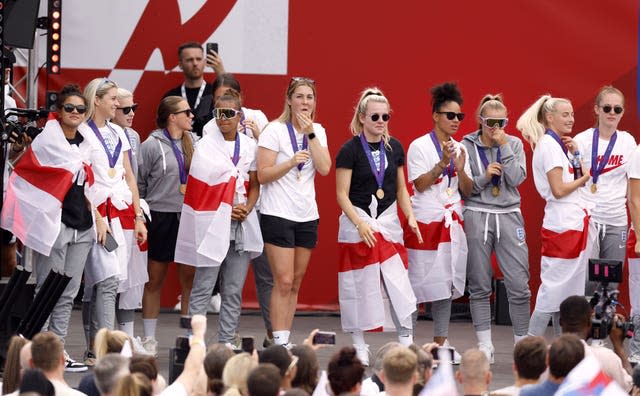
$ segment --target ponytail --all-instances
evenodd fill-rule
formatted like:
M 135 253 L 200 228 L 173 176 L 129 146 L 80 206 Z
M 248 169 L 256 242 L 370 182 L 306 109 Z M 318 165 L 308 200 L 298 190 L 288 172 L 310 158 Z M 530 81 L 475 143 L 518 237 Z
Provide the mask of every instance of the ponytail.
M 534 148 L 538 141 L 544 134 L 547 127 L 545 118 L 547 114 L 553 112 L 557 104 L 561 102 L 570 103 L 569 99 L 559 98 L 555 98 L 548 94 L 545 94 L 533 103 L 520 117 L 517 122 L 516 127 L 522 134 L 522 135 L 530 144 Z

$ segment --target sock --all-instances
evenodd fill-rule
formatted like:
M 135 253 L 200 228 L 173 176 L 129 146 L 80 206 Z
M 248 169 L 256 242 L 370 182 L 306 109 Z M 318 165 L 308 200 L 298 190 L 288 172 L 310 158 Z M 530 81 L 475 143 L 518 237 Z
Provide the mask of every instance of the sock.
M 524 335 L 515 335 L 514 333 L 514 345 L 518 343 L 518 342 L 524 338 L 528 337 L 527 336 L 526 334 Z
M 147 319 L 143 318 L 143 330 L 144 336 L 145 338 L 149 337 L 155 339 L 156 328 L 157 324 L 157 319 Z
M 353 331 L 355 332 L 351 332 L 351 334 L 354 346 L 355 345 L 366 345 L 364 338 L 364 334 L 363 331 Z
M 120 330 L 125 332 L 129 337 L 133 338 L 134 336 L 134 322 L 122 322 L 124 323 L 119 323 L 119 326 Z
M 476 331 L 476 334 L 479 342 L 488 346 L 492 346 L 491 331 L 491 329 L 487 329 L 489 330 Z
M 284 345 L 288 343 L 289 341 L 290 331 L 286 330 L 281 330 L 279 331 L 273 331 L 273 338 L 276 345 Z
M 398 340 L 401 345 L 406 347 L 410 346 L 413 342 L 413 336 L 410 334 L 399 335 L 401 334 L 398 335 Z

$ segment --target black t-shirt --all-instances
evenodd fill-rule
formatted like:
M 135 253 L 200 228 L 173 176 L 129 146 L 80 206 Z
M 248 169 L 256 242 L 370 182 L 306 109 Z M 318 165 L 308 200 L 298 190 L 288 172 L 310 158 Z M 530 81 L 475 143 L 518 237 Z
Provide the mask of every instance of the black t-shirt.
M 84 192 L 84 181 L 82 185 L 77 185 L 77 180 L 74 180 L 62 203 L 62 208 L 61 221 L 68 227 L 81 231 L 87 230 L 92 227 L 93 221 L 90 210 L 89 203 L 86 198 Z M 82 143 L 84 139 L 81 134 L 76 131 L 75 137 L 67 140 L 69 144 L 78 146 Z
M 206 83 L 200 102 L 195 110 L 194 108 L 200 88 L 189 88 L 185 87 L 185 91 L 189 105 L 194 112 L 193 130 L 191 130 L 199 136 L 202 136 L 202 129 L 205 124 L 213 118 L 211 113 L 213 108 L 213 88 L 212 84 Z M 180 85 L 167 92 L 163 97 L 164 98 L 168 96 L 182 96 L 181 89 L 182 85 Z
M 371 201 L 371 196 L 375 194 L 378 187 L 376 179 L 372 171 L 366 154 L 361 144 L 360 139 L 357 135 L 343 145 L 336 158 L 336 168 L 343 168 L 352 169 L 352 173 L 349 194 L 349 199 L 354 206 L 362 209 L 370 215 L 369 208 Z M 404 165 L 405 158 L 403 147 L 397 139 L 391 137 L 389 143 L 391 150 L 385 147 L 383 140 L 379 143 L 369 143 L 373 156 L 379 151 L 379 147 L 383 147 L 386 155 L 386 169 L 384 175 L 383 186 L 384 196 L 381 200 L 376 197 L 378 204 L 377 213 L 379 215 L 396 201 L 397 175 L 397 168 Z

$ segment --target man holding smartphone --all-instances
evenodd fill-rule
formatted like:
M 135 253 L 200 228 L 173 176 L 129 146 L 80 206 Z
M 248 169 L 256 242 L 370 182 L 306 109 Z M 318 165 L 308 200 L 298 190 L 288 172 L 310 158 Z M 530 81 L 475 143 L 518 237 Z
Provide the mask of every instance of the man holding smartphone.
M 216 74 L 220 75 L 225 73 L 224 67 L 222 61 L 217 52 L 212 49 L 206 56 L 200 43 L 194 42 L 187 42 L 180 45 L 178 49 L 178 64 L 184 75 L 184 79 L 183 83 L 167 92 L 163 97 L 172 96 L 181 96 L 187 100 L 194 114 L 193 127 L 192 131 L 202 137 L 202 128 L 211 118 L 211 113 L 213 97 L 213 91 L 212 84 L 208 83 L 204 80 L 204 71 L 205 65 L 213 68 Z

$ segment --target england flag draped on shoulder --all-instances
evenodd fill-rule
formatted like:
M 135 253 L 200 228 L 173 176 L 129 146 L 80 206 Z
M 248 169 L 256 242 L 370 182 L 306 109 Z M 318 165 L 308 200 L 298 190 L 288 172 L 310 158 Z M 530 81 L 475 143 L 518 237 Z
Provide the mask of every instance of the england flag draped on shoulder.
M 48 256 L 60 230 L 63 200 L 73 183 L 87 181 L 85 188 L 93 185 L 94 177 L 88 160 L 91 144 L 77 146 L 68 144 L 58 120 L 50 120 L 18 161 L 14 170 L 10 177 L 6 196 L 2 210 L 2 228 L 11 232 L 28 247 L 44 255 Z M 81 124 L 78 130 L 85 140 L 93 139 L 92 132 L 85 124 Z
M 192 161 L 189 173 L 185 197 L 181 215 L 174 261 L 194 266 L 219 266 L 226 257 L 230 242 L 231 213 L 235 194 L 246 194 L 245 181 L 225 150 L 225 144 L 222 134 L 210 132 L 198 142 Z M 251 211 L 244 222 L 238 225 L 242 230 L 244 250 L 252 253 L 251 258 L 257 257 L 263 251 L 263 244 L 256 212 Z M 240 139 L 251 139 L 241 134 Z
M 339 228 L 338 241 L 340 249 L 339 294 L 342 326 L 345 331 L 374 330 L 383 328 L 395 329 L 390 315 L 389 304 L 393 304 L 394 309 L 403 327 L 412 328 L 411 315 L 416 310 L 416 299 L 407 276 L 406 250 L 403 245 L 403 232 L 398 220 L 396 203 L 392 204 L 379 216 L 375 219 L 377 201 L 372 195 L 371 216 L 361 209 L 354 207 L 361 219 L 369 224 L 376 233 L 376 245 L 370 249 L 361 239 L 355 226 L 343 212 L 339 219 Z M 385 288 L 380 284 L 383 279 Z

